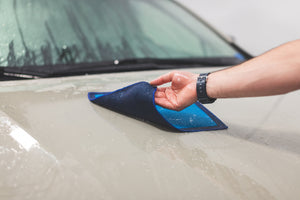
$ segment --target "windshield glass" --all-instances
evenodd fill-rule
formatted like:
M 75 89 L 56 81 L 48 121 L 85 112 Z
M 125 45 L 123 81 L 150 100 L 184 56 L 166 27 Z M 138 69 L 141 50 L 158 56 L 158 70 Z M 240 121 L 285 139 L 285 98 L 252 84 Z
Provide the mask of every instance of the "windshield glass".
M 52 0 L 0 0 L 0 66 L 6 67 L 21 66 L 35 66 L 89 63 L 129 59 L 141 59 L 148 58 L 167 59 L 217 57 L 236 57 L 238 52 L 199 21 L 172 1 L 163 0 Z

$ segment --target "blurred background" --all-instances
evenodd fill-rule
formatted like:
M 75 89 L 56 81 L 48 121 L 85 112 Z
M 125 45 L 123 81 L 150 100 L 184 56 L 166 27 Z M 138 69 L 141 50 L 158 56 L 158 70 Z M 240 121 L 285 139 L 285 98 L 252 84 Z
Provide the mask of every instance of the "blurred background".
M 300 25 L 299 27 L 300 14 L 299 10 L 300 4 L 300 0 L 250 0 L 252 1 L 228 0 L 177 0 L 180 2 L 204 19 L 206 21 L 223 33 L 234 38 L 235 42 L 254 56 L 258 55 L 266 51 L 283 43 L 300 38 Z

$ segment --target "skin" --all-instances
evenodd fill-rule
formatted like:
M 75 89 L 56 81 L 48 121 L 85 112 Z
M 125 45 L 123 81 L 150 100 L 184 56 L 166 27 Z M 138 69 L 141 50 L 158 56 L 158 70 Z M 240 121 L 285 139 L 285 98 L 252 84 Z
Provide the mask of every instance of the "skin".
M 233 67 L 211 73 L 207 79 L 207 93 L 210 98 L 227 98 L 250 97 L 264 96 L 284 94 L 296 90 L 300 89 L 300 40 L 296 40 L 282 45 L 246 62 Z M 181 110 L 197 101 L 196 85 L 197 77 L 200 75 L 182 71 L 172 71 L 172 72 L 165 74 L 150 82 L 151 85 L 156 86 L 160 86 L 166 83 L 171 83 L 171 86 L 165 87 L 158 87 L 155 97 L 156 104 L 172 110 Z

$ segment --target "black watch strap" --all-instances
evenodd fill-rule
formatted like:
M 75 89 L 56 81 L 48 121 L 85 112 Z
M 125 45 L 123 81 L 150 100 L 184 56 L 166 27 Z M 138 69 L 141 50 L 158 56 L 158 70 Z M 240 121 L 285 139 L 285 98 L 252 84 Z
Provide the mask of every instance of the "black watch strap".
M 207 77 L 210 73 L 204 73 L 200 74 L 197 80 L 197 87 L 196 85 L 197 93 L 197 98 L 200 103 L 205 104 L 216 102 L 214 101 L 217 99 L 208 97 L 206 89 Z

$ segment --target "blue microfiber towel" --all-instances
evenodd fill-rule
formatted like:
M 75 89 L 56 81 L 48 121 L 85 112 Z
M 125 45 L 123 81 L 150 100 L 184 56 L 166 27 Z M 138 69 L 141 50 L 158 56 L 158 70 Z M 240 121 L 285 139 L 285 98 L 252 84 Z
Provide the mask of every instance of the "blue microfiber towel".
M 224 129 L 228 128 L 225 124 L 208 110 L 201 104 L 197 102 L 181 111 L 175 111 L 164 108 L 155 104 L 154 99 L 156 88 L 145 82 L 139 82 L 134 84 L 112 92 L 91 92 L 88 94 L 89 100 L 96 104 L 125 115 L 150 123 L 161 128 L 173 131 L 187 132 L 198 131 L 203 131 Z

